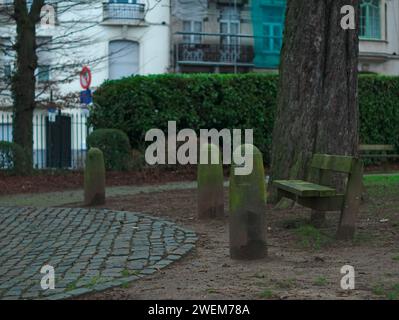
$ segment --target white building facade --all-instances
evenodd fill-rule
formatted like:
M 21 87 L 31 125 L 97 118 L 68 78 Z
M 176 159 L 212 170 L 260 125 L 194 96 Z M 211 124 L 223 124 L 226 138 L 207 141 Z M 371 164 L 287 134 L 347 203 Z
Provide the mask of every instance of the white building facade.
M 362 72 L 372 72 L 390 75 L 399 75 L 399 0 L 360 0 L 360 48 L 359 70 Z
M 88 110 L 79 103 L 79 93 L 83 90 L 80 84 L 79 74 L 84 66 L 89 67 L 92 75 L 91 90 L 93 91 L 106 80 L 112 80 L 133 75 L 161 74 L 169 71 L 169 28 L 170 11 L 169 0 L 73 0 L 69 1 L 57 0 L 48 0 L 46 6 L 42 8 L 42 20 L 37 26 L 37 44 L 38 66 L 35 72 L 37 81 L 36 96 L 37 105 L 33 117 L 33 163 L 35 168 L 83 168 L 87 148 L 85 139 L 90 132 L 87 122 Z M 9 18 L 9 13 L 13 11 L 13 0 L 0 0 L 0 141 L 12 141 L 13 134 L 10 83 L 11 76 L 15 68 L 15 53 L 11 46 L 15 43 L 16 31 L 15 22 Z M 28 10 L 32 2 L 27 0 Z
M 92 73 L 92 79 L 91 88 L 94 89 L 106 80 L 117 79 L 135 74 L 142 75 L 166 73 L 169 67 L 169 53 L 170 49 L 169 30 L 170 11 L 169 0 L 102 0 L 70 1 L 50 0 L 42 10 L 43 18 L 37 29 L 38 57 L 37 79 L 38 85 L 38 92 L 43 91 L 42 96 L 48 99 L 50 90 L 57 96 L 62 96 L 81 91 L 79 79 L 79 72 L 83 66 L 88 66 Z M 15 40 L 15 21 L 3 19 L 0 23 L 0 40 L 3 45 L 12 44 Z M 14 68 L 13 61 L 16 54 L 11 50 L 2 50 L 0 58 L 2 77 L 9 77 Z M 3 91 L 2 106 L 6 104 Z M 14 2 L 11 0 L 0 0 L 4 2 Z

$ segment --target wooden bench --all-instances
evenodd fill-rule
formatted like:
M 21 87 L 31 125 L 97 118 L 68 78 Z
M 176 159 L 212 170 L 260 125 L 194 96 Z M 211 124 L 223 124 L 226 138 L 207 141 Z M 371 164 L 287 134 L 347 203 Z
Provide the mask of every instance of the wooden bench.
M 362 188 L 363 165 L 362 161 L 353 157 L 317 154 L 313 156 L 311 163 L 311 178 L 314 182 L 298 180 L 277 180 L 272 183 L 277 188 L 279 200 L 283 197 L 291 199 L 304 206 L 314 210 L 312 214 L 323 214 L 329 211 L 340 211 L 341 213 L 339 225 L 337 233 L 337 238 L 342 240 L 353 239 L 357 216 L 359 210 Z M 335 187 L 331 187 L 333 172 L 343 173 L 348 175 L 345 185 L 345 190 L 343 194 L 338 193 Z
M 395 151 L 395 149 L 394 145 L 388 145 L 370 144 L 372 145 L 364 144 L 360 144 L 358 150 L 361 157 L 362 158 L 378 158 L 383 159 L 383 167 L 384 171 L 388 171 L 388 159 L 391 158 L 399 158 L 399 155 L 390 153 Z

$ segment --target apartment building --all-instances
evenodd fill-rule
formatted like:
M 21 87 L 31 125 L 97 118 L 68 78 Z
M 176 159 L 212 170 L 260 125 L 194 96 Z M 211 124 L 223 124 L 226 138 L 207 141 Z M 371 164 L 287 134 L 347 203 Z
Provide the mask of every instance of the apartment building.
M 283 37 L 284 21 L 286 5 L 286 0 L 172 0 L 171 19 L 171 47 L 173 51 L 171 58 L 171 69 L 177 72 L 257 72 L 274 71 L 278 68 Z M 399 0 L 360 0 L 360 49 L 359 70 L 363 72 L 372 72 L 393 75 L 399 75 Z
M 94 89 L 107 79 L 116 79 L 134 74 L 156 74 L 170 72 L 210 72 L 214 73 L 241 72 L 262 72 L 275 71 L 278 67 L 283 35 L 286 0 L 98 0 L 74 1 L 50 0 L 43 9 L 44 23 L 37 25 L 39 66 L 36 70 L 39 100 L 51 99 L 50 92 L 54 98 L 81 91 L 78 74 L 83 65 L 88 65 L 92 72 L 92 88 Z M 399 0 L 360 0 L 360 71 L 395 75 L 399 74 Z M 6 85 L 14 69 L 14 53 L 11 47 L 15 40 L 15 23 L 5 14 L 13 8 L 13 0 L 1 0 L 0 7 L 0 107 L 11 106 L 9 89 Z

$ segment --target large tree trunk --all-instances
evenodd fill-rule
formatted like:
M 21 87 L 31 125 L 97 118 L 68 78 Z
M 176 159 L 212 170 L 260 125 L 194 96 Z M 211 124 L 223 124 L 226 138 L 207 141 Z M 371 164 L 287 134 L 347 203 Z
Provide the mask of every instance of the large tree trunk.
M 284 42 L 281 59 L 278 107 L 273 136 L 271 179 L 306 179 L 309 175 L 309 165 L 313 153 L 323 153 L 345 155 L 353 155 L 357 153 L 358 135 L 358 101 L 357 86 L 358 44 L 358 27 L 354 30 L 343 30 L 340 23 L 342 17 L 340 13 L 341 7 L 348 4 L 354 6 L 358 16 L 358 0 L 288 0 L 287 6 Z M 272 189 L 271 201 L 276 200 L 275 190 Z
M 32 167 L 33 153 L 33 126 L 32 119 L 35 106 L 35 88 L 36 84 L 35 73 L 37 66 L 36 43 L 36 24 L 40 19 L 40 10 L 43 5 L 44 0 L 34 0 L 30 12 L 28 12 L 25 0 L 14 0 L 14 8 L 15 12 L 14 16 L 16 23 L 16 32 L 17 34 L 15 46 L 16 56 L 16 71 L 12 79 L 12 89 L 14 116 L 13 123 L 13 141 L 23 147 L 28 156 L 28 164 L 30 168 Z

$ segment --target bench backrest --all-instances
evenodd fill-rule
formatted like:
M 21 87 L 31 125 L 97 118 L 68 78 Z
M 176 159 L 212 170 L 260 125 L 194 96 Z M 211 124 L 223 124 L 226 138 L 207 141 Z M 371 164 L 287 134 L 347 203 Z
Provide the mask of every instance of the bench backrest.
M 316 169 L 332 171 L 343 173 L 347 173 L 347 174 L 351 173 L 352 169 L 353 162 L 356 161 L 356 158 L 349 156 L 341 156 L 321 154 L 315 154 L 312 159 L 311 167 Z
M 383 145 L 375 144 L 366 145 L 368 144 L 363 144 L 358 146 L 358 148 L 360 152 L 377 151 L 394 151 L 395 149 L 394 145 L 389 145 L 381 144 Z

